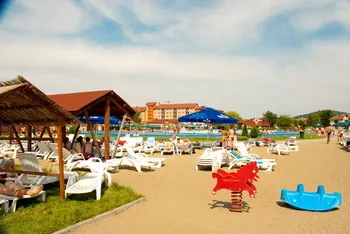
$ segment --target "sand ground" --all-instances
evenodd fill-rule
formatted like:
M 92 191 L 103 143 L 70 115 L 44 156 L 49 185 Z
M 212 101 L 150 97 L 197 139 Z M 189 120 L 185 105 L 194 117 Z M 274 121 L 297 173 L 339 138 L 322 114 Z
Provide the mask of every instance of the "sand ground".
M 300 150 L 289 155 L 283 156 L 268 154 L 266 148 L 258 147 L 253 148 L 250 152 L 256 153 L 265 158 L 276 158 L 278 164 L 274 172 L 259 171 L 260 180 L 255 183 L 258 191 L 256 198 L 251 198 L 245 191 L 242 196 L 249 207 L 248 212 L 236 213 L 228 211 L 230 200 L 230 192 L 226 190 L 219 190 L 216 195 L 212 195 L 212 190 L 216 182 L 211 176 L 211 171 L 195 171 L 196 158 L 203 151 L 197 151 L 196 155 L 166 156 L 165 166 L 155 171 L 143 172 L 139 174 L 132 170 L 122 169 L 113 176 L 113 180 L 124 186 L 130 186 L 136 191 L 145 195 L 147 200 L 118 215 L 114 216 L 86 225 L 79 229 L 74 233 L 221 233 L 228 232 L 255 233 L 350 233 L 350 206 L 348 198 L 350 194 L 350 153 L 342 150 L 333 142 L 327 146 L 324 139 L 315 140 L 299 141 Z M 279 205 L 280 192 L 282 188 L 295 189 L 298 183 L 303 183 L 306 191 L 315 191 L 318 184 L 323 184 L 327 192 L 340 192 L 343 196 L 343 203 L 339 210 L 324 213 L 300 211 Z

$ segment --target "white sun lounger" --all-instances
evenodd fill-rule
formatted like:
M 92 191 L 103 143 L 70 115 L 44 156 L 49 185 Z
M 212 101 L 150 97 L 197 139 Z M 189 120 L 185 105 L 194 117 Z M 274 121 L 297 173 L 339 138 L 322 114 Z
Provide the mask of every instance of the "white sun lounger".
M 37 201 L 45 202 L 46 198 L 46 192 L 44 191 L 42 191 L 37 194 L 32 196 L 28 195 L 24 195 L 23 198 L 13 197 L 15 196 L 10 196 L 0 195 L 0 200 L 5 199 L 3 200 L 11 201 L 13 201 L 12 202 L 11 206 L 7 206 L 8 212 L 14 212 L 16 211 L 17 203 L 18 200 L 23 199 L 37 198 L 39 200 Z M 5 209 L 5 213 L 7 213 L 6 210 L 6 206 Z
M 90 165 L 90 169 L 92 172 L 85 175 L 79 180 L 78 181 L 78 177 L 73 177 L 73 176 L 68 179 L 67 186 L 65 191 L 65 195 L 67 199 L 68 194 L 83 194 L 90 193 L 96 190 L 96 200 L 100 200 L 101 198 L 101 192 L 102 184 L 103 182 L 107 182 L 107 186 L 110 186 L 111 182 L 111 177 L 110 173 L 107 172 L 107 169 L 106 164 L 98 162 L 91 162 Z

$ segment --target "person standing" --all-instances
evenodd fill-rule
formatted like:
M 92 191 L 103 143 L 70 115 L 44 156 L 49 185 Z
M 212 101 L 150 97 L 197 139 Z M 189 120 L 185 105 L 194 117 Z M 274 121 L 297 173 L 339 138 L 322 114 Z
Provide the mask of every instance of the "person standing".
M 221 147 L 227 148 L 225 147 L 227 147 L 227 143 L 228 131 L 226 131 L 224 127 L 223 128 L 222 126 L 220 131 L 222 135 L 221 138 Z
M 331 136 L 332 130 L 331 126 L 329 126 L 329 128 L 328 126 L 326 130 L 327 136 L 327 144 L 329 144 Z
M 232 151 L 234 147 L 234 143 L 236 139 L 237 140 L 236 138 L 235 140 L 235 133 L 234 128 L 232 125 L 231 128 L 229 130 L 229 138 L 230 144 L 230 148 Z

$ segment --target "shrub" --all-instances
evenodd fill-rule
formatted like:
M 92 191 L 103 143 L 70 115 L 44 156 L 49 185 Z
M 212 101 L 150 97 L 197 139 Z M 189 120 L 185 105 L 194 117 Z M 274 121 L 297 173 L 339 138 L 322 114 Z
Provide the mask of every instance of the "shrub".
M 244 125 L 242 132 L 242 134 L 240 135 L 244 136 L 248 136 L 248 130 L 246 125 Z
M 237 141 L 247 141 L 248 139 L 248 137 L 246 136 L 237 136 Z
M 260 134 L 260 133 L 259 129 L 255 126 L 251 129 L 250 134 L 250 136 L 253 138 L 257 138 Z

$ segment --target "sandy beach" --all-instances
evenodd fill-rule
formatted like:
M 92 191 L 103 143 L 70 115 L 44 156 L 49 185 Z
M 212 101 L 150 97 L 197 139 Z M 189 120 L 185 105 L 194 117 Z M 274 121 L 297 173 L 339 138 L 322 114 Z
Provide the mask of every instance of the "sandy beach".
M 123 169 L 113 175 L 113 180 L 124 186 L 130 186 L 137 192 L 144 194 L 147 200 L 118 215 L 106 218 L 78 229 L 74 233 L 221 233 L 238 231 L 242 233 L 350 233 L 350 205 L 348 201 L 350 194 L 350 185 L 349 181 L 350 173 L 350 153 L 342 150 L 333 142 L 327 146 L 325 138 L 318 140 L 307 140 L 298 142 L 300 147 L 299 152 L 294 152 L 290 155 L 280 156 L 267 153 L 266 148 L 262 147 L 255 147 L 249 152 L 256 153 L 265 158 L 275 158 L 278 164 L 274 172 L 259 171 L 260 179 L 255 184 L 258 191 L 256 198 L 250 198 L 246 192 L 243 193 L 243 199 L 249 206 L 248 212 L 238 213 L 230 212 L 228 208 L 230 201 L 230 192 L 226 190 L 219 190 L 216 195 L 212 195 L 212 190 L 216 182 L 211 176 L 211 170 L 195 171 L 196 157 L 203 153 L 198 149 L 195 155 L 182 155 L 166 156 L 165 166 L 155 171 L 144 172 L 140 174 L 133 170 Z M 343 196 L 343 203 L 339 210 L 324 213 L 300 211 L 289 208 L 279 204 L 280 192 L 282 188 L 295 190 L 298 183 L 303 183 L 306 191 L 315 191 L 318 184 L 323 184 L 327 192 L 340 192 Z M 158 153 L 153 156 L 160 156 Z

